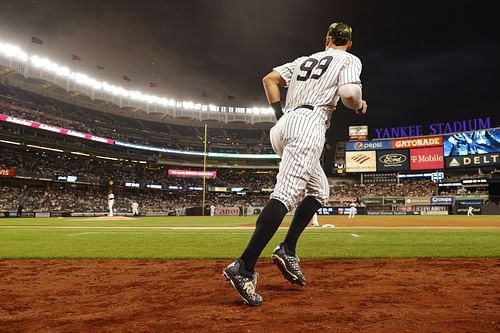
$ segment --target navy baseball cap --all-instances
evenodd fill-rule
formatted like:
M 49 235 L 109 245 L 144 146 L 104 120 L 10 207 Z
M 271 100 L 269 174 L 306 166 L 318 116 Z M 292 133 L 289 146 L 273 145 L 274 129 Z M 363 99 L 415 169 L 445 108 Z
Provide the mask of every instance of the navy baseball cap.
M 340 22 L 333 22 L 329 27 L 328 32 L 328 36 L 331 36 L 332 38 L 339 39 L 344 39 L 351 40 L 352 38 L 352 27 L 347 24 Z

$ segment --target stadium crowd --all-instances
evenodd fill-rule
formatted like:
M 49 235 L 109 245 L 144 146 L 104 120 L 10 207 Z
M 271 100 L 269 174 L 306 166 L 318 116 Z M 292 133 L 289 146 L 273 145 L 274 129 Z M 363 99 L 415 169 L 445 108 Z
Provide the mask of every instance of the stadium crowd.
M 16 211 L 21 204 L 24 211 L 35 212 L 107 212 L 107 188 L 94 188 L 74 186 L 29 186 L 25 185 L 15 186 L 0 186 L 0 212 L 9 211 Z M 115 197 L 115 204 L 114 208 L 117 213 L 123 213 L 130 212 L 132 202 L 137 201 L 141 212 L 159 212 L 175 214 L 176 210 L 202 206 L 202 195 L 201 191 L 191 192 L 181 191 L 177 192 L 158 190 L 132 190 L 118 189 L 114 191 Z M 223 195 L 211 194 L 206 197 L 206 205 L 223 206 L 239 206 L 243 205 L 259 207 L 264 205 L 268 196 L 259 195 L 252 195 L 244 197 L 234 194 Z
M 429 180 L 407 180 L 399 184 L 393 183 L 384 183 L 383 185 L 374 183 L 366 184 L 341 184 L 330 186 L 330 198 L 341 197 L 421 197 L 437 195 L 437 184 Z
M 36 178 L 42 178 L 57 179 L 57 176 L 76 176 L 80 182 L 87 182 L 97 184 L 107 184 L 110 179 L 116 184 L 135 183 L 186 186 L 202 186 L 203 182 L 202 178 L 182 177 L 176 177 L 168 175 L 168 166 L 156 164 L 145 164 L 97 159 L 87 157 L 36 151 L 24 151 L 20 149 L 3 148 L 0 157 L 0 168 L 15 170 L 17 176 Z M 207 178 L 207 186 L 242 187 L 254 191 L 273 186 L 275 178 L 275 170 L 268 173 L 256 173 L 249 170 L 219 169 L 217 178 Z
M 137 144 L 184 150 L 203 150 L 204 129 L 200 127 L 193 127 L 169 124 L 162 122 L 149 121 L 136 118 L 126 117 L 83 108 L 0 84 L 0 113 L 11 116 L 86 133 L 101 137 Z M 208 132 L 208 151 L 236 153 L 273 153 L 269 140 L 268 130 L 248 129 L 210 128 Z

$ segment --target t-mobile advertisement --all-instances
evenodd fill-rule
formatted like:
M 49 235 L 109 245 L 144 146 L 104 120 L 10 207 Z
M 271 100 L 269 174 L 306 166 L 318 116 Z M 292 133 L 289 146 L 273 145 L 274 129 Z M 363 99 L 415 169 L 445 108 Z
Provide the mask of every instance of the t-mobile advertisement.
M 438 147 L 422 148 L 418 148 L 410 149 L 410 170 L 418 170 L 443 169 L 444 165 L 443 146 Z

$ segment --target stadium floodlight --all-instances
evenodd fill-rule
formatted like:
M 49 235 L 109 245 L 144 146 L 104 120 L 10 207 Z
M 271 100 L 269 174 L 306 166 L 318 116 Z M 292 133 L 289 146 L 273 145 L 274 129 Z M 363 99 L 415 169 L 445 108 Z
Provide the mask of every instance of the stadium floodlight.
M 53 73 L 58 76 L 65 77 L 77 84 L 114 95 L 121 96 L 134 100 L 151 104 L 156 104 L 165 107 L 174 107 L 179 109 L 216 112 L 224 112 L 262 115 L 269 114 L 273 114 L 272 108 L 259 108 L 231 107 L 212 105 L 208 105 L 186 101 L 176 101 L 175 99 L 145 94 L 138 91 L 130 91 L 118 86 L 103 81 L 99 81 L 85 74 L 71 71 L 71 69 L 65 66 L 61 66 L 47 58 L 36 55 L 29 55 L 18 47 L 10 44 L 0 42 L 0 55 L 24 62 L 30 61 L 31 66 L 35 68 Z
M 9 58 L 14 58 L 23 62 L 29 61 L 28 60 L 28 54 L 20 49 L 18 46 L 16 46 L 9 44 L 5 44 L 0 42 L 0 53 L 4 55 Z
M 103 88 L 103 84 L 95 79 L 91 78 L 84 74 L 76 72 L 72 72 L 71 75 L 71 79 L 79 84 L 94 88 L 94 89 L 99 90 Z
M 184 109 L 192 110 L 194 105 L 194 103 L 192 102 L 182 102 L 182 105 Z
M 38 68 L 42 68 L 50 72 L 52 72 L 59 76 L 71 77 L 71 72 L 69 68 L 64 66 L 60 66 L 56 63 L 53 62 L 46 58 L 42 58 L 38 56 L 34 55 L 31 58 L 31 62 L 34 67 Z
M 261 112 L 260 108 L 256 107 L 254 107 L 248 110 L 250 110 L 250 113 L 257 115 L 261 113 Z
M 108 82 L 103 82 L 102 85 L 102 89 L 107 92 L 111 93 L 114 95 L 121 95 L 125 97 L 129 97 L 131 92 L 128 91 L 121 87 L 110 84 L 106 83 Z

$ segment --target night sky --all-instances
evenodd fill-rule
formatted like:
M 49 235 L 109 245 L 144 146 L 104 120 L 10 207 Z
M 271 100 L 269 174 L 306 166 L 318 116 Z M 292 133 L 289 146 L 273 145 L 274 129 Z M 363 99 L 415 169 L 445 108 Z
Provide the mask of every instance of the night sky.
M 365 98 L 369 105 L 369 115 L 363 118 L 340 106 L 333 118 L 334 126 L 330 135 L 332 142 L 346 138 L 348 124 L 368 124 L 372 133 L 374 128 L 429 123 L 491 116 L 493 125 L 498 126 L 499 105 L 498 101 L 500 45 L 498 18 L 491 1 L 401 1 L 265 0 L 239 1 L 235 0 L 139 1 L 119 1 L 17 0 L 2 2 L 0 8 L 0 40 L 19 45 L 28 52 L 46 56 L 59 63 L 123 87 L 178 99 L 223 105 L 267 106 L 260 79 L 275 66 L 323 49 L 326 29 L 334 21 L 343 21 L 353 26 L 353 53 L 361 59 L 363 66 L 362 78 Z M 43 46 L 31 44 L 31 35 L 43 39 Z M 71 54 L 77 54 L 83 61 L 71 61 Z M 150 81 L 157 83 L 157 88 L 148 88 Z M 130 77 L 130 82 L 122 81 L 123 74 Z M 96 65 L 104 66 L 105 70 L 97 70 Z M 227 101 L 227 95 L 235 97 Z

